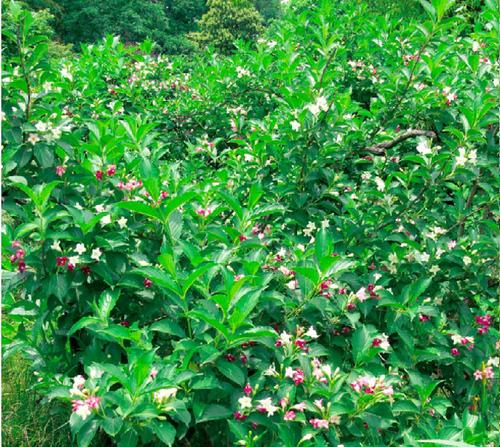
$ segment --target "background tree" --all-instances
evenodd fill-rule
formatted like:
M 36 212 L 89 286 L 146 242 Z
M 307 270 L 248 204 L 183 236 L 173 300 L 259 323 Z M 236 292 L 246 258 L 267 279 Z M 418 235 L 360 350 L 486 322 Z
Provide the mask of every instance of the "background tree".
M 234 49 L 234 42 L 238 39 L 253 39 L 263 31 L 263 16 L 258 12 L 253 3 L 247 0 L 207 0 L 208 11 L 202 17 L 199 23 L 200 32 L 190 33 L 190 38 L 201 47 L 212 45 L 222 52 L 227 53 Z

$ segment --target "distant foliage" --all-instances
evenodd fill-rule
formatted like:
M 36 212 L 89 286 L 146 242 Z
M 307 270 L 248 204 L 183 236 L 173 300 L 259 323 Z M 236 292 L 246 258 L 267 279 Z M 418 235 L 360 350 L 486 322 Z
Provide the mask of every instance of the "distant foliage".
M 236 48 L 234 45 L 237 39 L 251 40 L 256 38 L 263 30 L 263 18 L 250 0 L 207 0 L 208 11 L 202 17 L 199 23 L 200 32 L 191 33 L 190 38 L 195 42 L 202 47 L 211 46 L 224 53 L 228 53 Z

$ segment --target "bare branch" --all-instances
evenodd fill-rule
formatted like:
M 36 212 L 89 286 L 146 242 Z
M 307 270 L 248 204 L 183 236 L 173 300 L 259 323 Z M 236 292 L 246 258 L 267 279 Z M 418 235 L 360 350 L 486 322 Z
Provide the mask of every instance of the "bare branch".
M 410 129 L 398 136 L 392 140 L 376 144 L 372 146 L 365 149 L 367 151 L 377 155 L 381 155 L 385 154 L 385 151 L 408 139 L 420 136 L 425 136 L 434 139 L 438 138 L 435 132 L 426 130 Z

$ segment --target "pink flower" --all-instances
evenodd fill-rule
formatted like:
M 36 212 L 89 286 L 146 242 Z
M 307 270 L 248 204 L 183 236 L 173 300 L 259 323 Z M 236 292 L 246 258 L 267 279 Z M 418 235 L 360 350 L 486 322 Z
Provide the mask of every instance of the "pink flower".
M 296 413 L 292 410 L 290 410 L 285 413 L 284 418 L 285 421 L 291 421 L 295 419 L 296 417 Z
M 482 380 L 483 378 L 483 372 L 480 370 L 476 370 L 473 375 L 474 375 L 475 380 Z
M 387 396 L 392 396 L 394 393 L 393 387 L 392 386 L 388 386 L 383 389 L 382 393 Z
M 109 165 L 106 172 L 108 176 L 112 176 L 116 174 L 116 165 Z
M 56 265 L 59 266 L 65 266 L 68 260 L 68 257 L 64 256 L 62 257 L 57 257 L 56 260 Z
M 320 288 L 321 290 L 325 290 L 329 288 L 331 286 L 332 282 L 329 278 L 328 280 L 324 281 L 320 284 Z
M 317 429 L 323 429 L 321 428 L 328 429 L 329 425 L 329 421 L 323 419 L 313 418 L 314 419 L 310 419 L 309 421 L 312 426 Z
M 305 402 L 301 402 L 297 404 L 296 404 L 291 408 L 294 409 L 298 411 L 302 412 L 304 411 L 306 407 L 306 403 Z
M 240 420 L 243 421 L 247 419 L 247 416 L 238 411 L 236 411 L 233 415 L 236 420 Z
M 493 368 L 491 366 L 487 366 L 489 367 L 486 367 L 483 374 L 485 379 L 493 379 L 494 375 Z
M 153 367 L 150 372 L 150 378 L 154 380 L 158 374 L 158 372 L 157 368 Z
M 59 177 L 63 176 L 67 168 L 61 165 L 56 167 L 56 175 L 61 176 Z
M 456 348 L 452 348 L 451 351 L 451 355 L 455 356 L 459 356 L 460 354 L 459 350 Z
M 450 240 L 452 241 L 449 241 L 447 245 L 449 250 L 451 250 L 455 248 L 457 243 L 456 242 L 455 240 Z
M 362 287 L 356 293 L 357 298 L 362 302 L 366 300 L 368 298 L 366 295 L 366 288 Z
M 98 408 L 101 401 L 101 398 L 96 396 L 91 396 L 86 400 L 86 404 L 91 408 L 96 409 Z
M 306 346 L 307 342 L 305 340 L 301 339 L 297 339 L 294 344 L 298 347 L 303 350 Z
M 152 281 L 150 279 L 146 278 L 145 278 L 143 282 L 145 288 L 150 288 L 152 285 Z
M 252 388 L 250 384 L 248 383 L 247 383 L 244 388 L 243 390 L 246 395 L 250 395 L 251 394 L 253 389 Z

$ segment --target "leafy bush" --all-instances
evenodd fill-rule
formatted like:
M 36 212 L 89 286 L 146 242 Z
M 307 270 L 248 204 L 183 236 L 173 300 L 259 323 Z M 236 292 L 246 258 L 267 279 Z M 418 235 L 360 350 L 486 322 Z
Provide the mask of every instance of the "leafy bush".
M 38 374 L 37 391 L 67 404 L 71 429 L 79 446 L 88 446 L 99 431 L 121 446 L 154 445 L 338 446 L 464 445 L 498 445 L 498 279 L 497 250 L 498 220 L 497 7 L 487 0 L 472 20 L 443 0 L 422 3 L 428 18 L 418 21 L 395 15 L 370 15 L 364 2 L 289 1 L 282 18 L 254 48 L 243 42 L 231 58 L 208 53 L 192 61 L 155 55 L 151 42 L 129 47 L 112 37 L 83 49 L 81 56 L 53 62 L 47 59 L 47 42 L 32 33 L 30 13 L 18 16 L 18 35 L 7 30 L 6 39 L 15 40 L 20 51 L 4 61 L 4 228 L 3 232 L 4 304 L 9 320 L 4 357 L 21 352 L 31 360 Z

